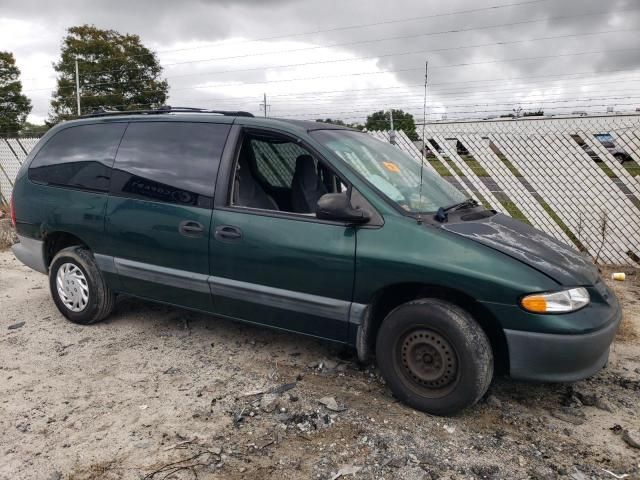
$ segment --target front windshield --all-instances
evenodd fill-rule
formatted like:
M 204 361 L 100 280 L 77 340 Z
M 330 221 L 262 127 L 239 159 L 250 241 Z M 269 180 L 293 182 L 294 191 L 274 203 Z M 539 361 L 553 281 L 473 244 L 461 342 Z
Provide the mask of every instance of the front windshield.
M 439 207 L 451 205 L 464 200 L 465 196 L 449 183 L 426 166 L 423 170 L 422 198 L 420 198 L 420 161 L 412 158 L 393 145 L 378 140 L 366 133 L 337 129 L 335 130 L 318 130 L 310 132 L 311 136 L 338 155 L 361 174 L 383 194 L 409 212 L 436 212 Z

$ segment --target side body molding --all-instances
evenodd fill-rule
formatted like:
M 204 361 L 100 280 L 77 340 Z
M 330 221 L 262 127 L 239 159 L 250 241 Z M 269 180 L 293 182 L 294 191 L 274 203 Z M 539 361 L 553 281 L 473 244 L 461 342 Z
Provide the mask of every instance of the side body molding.
M 210 292 L 213 297 L 220 296 L 228 297 L 271 307 L 287 310 L 312 314 L 316 316 L 350 323 L 356 325 L 360 325 L 367 305 L 337 299 L 319 296 L 306 293 L 282 289 L 215 276 L 211 276 L 175 269 L 99 254 L 94 255 L 99 268 L 104 272 L 179 288 L 196 291 L 202 293 Z

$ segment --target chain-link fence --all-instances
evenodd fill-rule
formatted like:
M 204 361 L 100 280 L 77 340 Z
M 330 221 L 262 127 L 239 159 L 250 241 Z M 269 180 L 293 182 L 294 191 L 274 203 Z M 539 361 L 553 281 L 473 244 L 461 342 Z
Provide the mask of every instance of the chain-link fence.
M 520 219 L 581 250 L 604 263 L 640 266 L 640 115 L 608 115 L 597 117 L 551 118 L 460 122 L 441 122 L 426 125 L 424 146 L 427 167 L 435 169 L 464 193 L 477 199 L 490 208 Z M 396 132 L 396 145 L 420 162 L 422 155 L 420 149 L 401 132 Z M 377 137 L 389 142 L 389 132 L 370 132 Z
M 460 122 L 443 122 L 428 124 L 425 129 L 426 142 L 412 142 L 402 131 L 395 132 L 394 138 L 397 146 L 420 162 L 424 145 L 425 168 L 434 170 L 448 180 L 464 193 L 477 199 L 488 207 L 520 219 L 589 254 L 603 263 L 640 266 L 640 115 L 608 115 L 597 117 L 551 118 Z M 37 144 L 38 138 L 0 138 L 0 200 L 8 203 L 18 170 L 29 151 Z M 383 141 L 390 141 L 390 132 L 369 132 Z M 263 152 L 269 156 L 275 152 Z
M 10 199 L 14 181 L 17 175 L 19 169 L 27 155 L 34 147 L 39 139 L 37 138 L 0 138 L 0 203 L 8 203 Z

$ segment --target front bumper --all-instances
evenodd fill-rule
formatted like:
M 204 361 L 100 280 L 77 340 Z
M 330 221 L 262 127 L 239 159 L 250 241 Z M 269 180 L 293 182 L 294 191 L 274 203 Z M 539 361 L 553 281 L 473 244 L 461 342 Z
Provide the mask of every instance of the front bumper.
M 20 235 L 18 235 L 19 242 L 12 246 L 12 251 L 16 258 L 29 267 L 41 273 L 47 274 L 48 270 L 46 265 L 44 253 L 44 242 L 39 240 L 34 239 Z
M 551 334 L 530 332 L 504 329 L 509 351 L 510 369 L 510 376 L 515 379 L 550 382 L 567 382 L 576 381 L 590 376 L 594 374 L 607 364 L 609 348 L 614 338 L 621 320 L 621 310 L 616 301 L 614 314 L 605 327 L 599 330 L 584 334 Z

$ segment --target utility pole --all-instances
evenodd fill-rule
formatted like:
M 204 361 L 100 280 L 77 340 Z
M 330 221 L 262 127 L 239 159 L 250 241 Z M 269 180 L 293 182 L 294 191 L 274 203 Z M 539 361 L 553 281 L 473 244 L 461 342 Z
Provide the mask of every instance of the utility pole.
M 263 103 L 260 104 L 261 109 L 263 109 L 265 119 L 267 116 L 267 109 L 272 105 L 268 104 L 267 103 L 267 97 L 265 92 L 263 95 Z
M 80 116 L 81 114 L 81 105 L 80 94 L 79 79 L 79 75 L 78 60 L 76 56 L 75 63 L 75 75 L 76 87 L 77 109 L 77 115 Z

